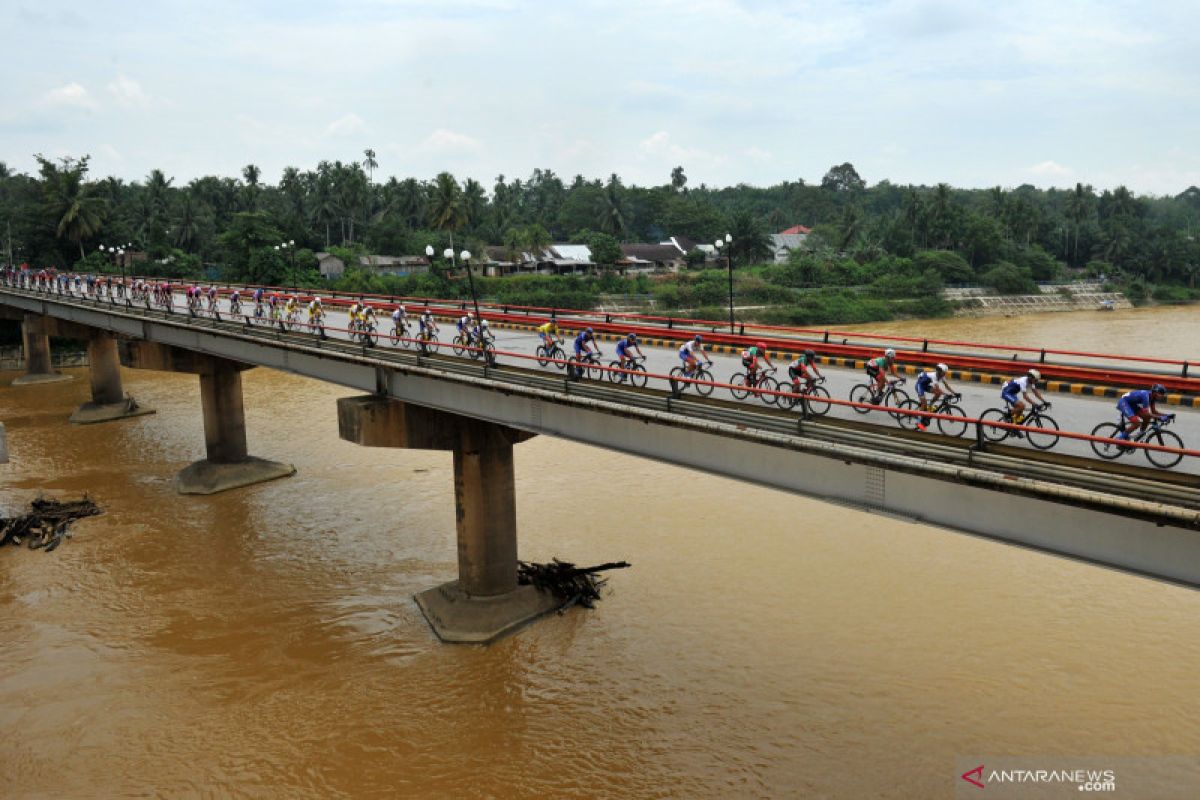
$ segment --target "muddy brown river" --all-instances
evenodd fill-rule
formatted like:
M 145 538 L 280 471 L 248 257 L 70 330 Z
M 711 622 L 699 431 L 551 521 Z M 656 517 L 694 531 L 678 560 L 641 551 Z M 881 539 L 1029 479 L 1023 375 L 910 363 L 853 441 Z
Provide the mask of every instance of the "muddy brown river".
M 65 418 L 88 394 L 86 374 L 68 384 L 0 389 L 0 420 L 7 425 L 11 462 L 0 467 L 0 506 L 10 513 L 38 494 L 91 494 L 107 513 L 75 524 L 74 537 L 52 554 L 8 547 L 0 554 L 0 798 L 146 797 L 689 798 L 792 797 L 953 797 L 958 790 L 959 759 L 978 754 L 1157 758 L 1200 755 L 1200 592 L 988 541 L 541 436 L 515 448 L 521 557 L 534 560 L 629 561 L 598 608 L 551 617 L 487 648 L 439 645 L 412 599 L 412 593 L 455 577 L 456 564 L 450 454 L 358 448 L 338 440 L 334 402 L 348 390 L 260 368 L 244 376 L 250 452 L 297 465 L 296 477 L 210 498 L 176 496 L 172 476 L 204 453 L 197 380 L 192 376 L 125 371 L 126 389 L 158 414 L 105 425 L 71 427 Z M 878 331 L 1194 358 L 1200 337 L 1200 311 L 1187 308 L 862 326 Z M 1124 786 L 1130 797 L 1197 796 L 1176 778 Z

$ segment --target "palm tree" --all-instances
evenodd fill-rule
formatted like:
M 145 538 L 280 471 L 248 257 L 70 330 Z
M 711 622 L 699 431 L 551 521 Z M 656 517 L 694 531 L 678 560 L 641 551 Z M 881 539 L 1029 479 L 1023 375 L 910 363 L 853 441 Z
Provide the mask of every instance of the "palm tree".
M 199 237 L 198 211 L 197 204 L 191 191 L 185 190 L 181 194 L 181 201 L 179 207 L 179 215 L 176 220 L 174 241 L 175 245 L 190 252 L 197 242 Z
M 80 259 L 84 258 L 83 241 L 95 235 L 101 229 L 107 210 L 107 205 L 104 199 L 96 195 L 94 185 L 84 182 L 88 167 L 89 155 L 79 159 L 63 158 L 57 166 L 39 154 L 35 156 L 40 165 L 40 171 L 43 181 L 44 211 L 54 224 L 56 237 L 74 242 L 79 247 Z
M 243 169 L 242 173 L 247 185 L 245 190 L 246 206 L 247 210 L 252 212 L 256 210 L 260 191 L 259 183 L 261 172 L 260 168 L 253 164 L 248 164 Z
M 376 159 L 376 153 L 373 149 L 369 148 L 364 150 L 365 159 L 363 165 L 369 174 L 369 180 L 373 183 L 373 171 L 378 167 L 378 163 Z
M 602 231 L 620 239 L 624 236 L 626 229 L 626 205 L 624 197 L 624 188 L 615 172 L 604 188 L 601 202 L 599 226 Z
M 769 237 L 764 230 L 761 219 L 745 208 L 734 211 L 729 223 L 729 232 L 733 238 L 730 248 L 731 254 L 744 264 L 764 261 L 770 258 L 772 251 Z
M 1079 232 L 1083 222 L 1089 217 L 1091 209 L 1092 191 L 1091 186 L 1085 187 L 1078 182 L 1075 188 L 1068 197 L 1067 206 L 1067 216 L 1072 221 L 1074 230 L 1074 239 L 1071 260 L 1073 266 L 1079 266 L 1078 246 L 1079 238 Z

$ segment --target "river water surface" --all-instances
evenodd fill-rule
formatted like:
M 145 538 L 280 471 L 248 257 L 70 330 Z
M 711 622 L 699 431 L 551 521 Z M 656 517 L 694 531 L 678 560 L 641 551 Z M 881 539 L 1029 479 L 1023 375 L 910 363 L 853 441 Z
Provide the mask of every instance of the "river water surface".
M 490 647 L 444 646 L 431 635 L 411 594 L 456 576 L 450 454 L 358 448 L 338 440 L 334 403 L 347 389 L 256 369 L 244 377 L 251 452 L 297 465 L 296 477 L 211 498 L 178 497 L 173 474 L 204 452 L 196 377 L 125 371 L 126 389 L 158 414 L 106 425 L 71 427 L 65 418 L 87 395 L 86 371 L 65 385 L 0 389 L 0 418 L 8 427 L 11 462 L 0 468 L 0 506 L 10 513 L 36 495 L 91 493 L 107 513 L 76 523 L 74 538 L 54 552 L 0 549 L 0 797 L 231 796 L 288 797 L 953 797 L 961 758 L 979 754 L 1094 757 L 1200 755 L 1200 592 L 542 436 L 516 447 L 521 556 L 529 560 L 630 561 L 598 608 L 552 617 Z M 903 334 L 1195 357 L 1200 328 L 1192 308 L 863 326 Z M 1128 796 L 1169 796 L 1180 787 L 1165 782 Z

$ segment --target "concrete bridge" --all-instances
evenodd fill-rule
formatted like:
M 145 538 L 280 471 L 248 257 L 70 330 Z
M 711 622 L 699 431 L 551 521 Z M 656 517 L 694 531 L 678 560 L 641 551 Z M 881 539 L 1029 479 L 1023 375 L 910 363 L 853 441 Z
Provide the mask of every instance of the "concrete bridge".
M 22 322 L 28 357 L 25 384 L 55 379 L 48 360 L 48 336 L 65 336 L 88 341 L 93 401 L 76 413 L 75 422 L 111 421 L 147 411 L 123 395 L 120 366 L 198 374 L 208 458 L 183 470 L 178 479 L 179 491 L 208 493 L 292 474 L 294 468 L 248 454 L 240 375 L 259 365 L 339 384 L 363 393 L 338 401 L 340 436 L 363 446 L 451 450 L 454 454 L 459 580 L 422 592 L 416 598 L 436 633 L 447 641 L 488 641 L 551 609 L 553 601 L 518 583 L 513 447 L 536 434 L 556 436 L 883 513 L 934 524 L 1188 585 L 1200 586 L 1200 475 L 1104 463 L 1076 455 L 1045 453 L 843 419 L 809 419 L 783 410 L 610 383 L 572 380 L 532 362 L 495 364 L 433 352 L 377 347 L 220 317 L 199 317 L 104 300 L 0 286 L 0 309 Z

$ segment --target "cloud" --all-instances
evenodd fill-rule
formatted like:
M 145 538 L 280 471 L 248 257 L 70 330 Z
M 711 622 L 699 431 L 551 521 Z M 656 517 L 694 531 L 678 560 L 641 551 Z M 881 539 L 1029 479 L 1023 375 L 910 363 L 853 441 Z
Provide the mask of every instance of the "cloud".
M 123 108 L 147 108 L 150 104 L 150 98 L 144 91 L 139 83 L 123 75 L 119 75 L 116 79 L 108 84 L 106 88 L 118 105 Z
M 426 151 L 439 153 L 454 152 L 479 152 L 482 142 L 467 135 L 445 129 L 436 129 L 422 143 L 421 148 Z
M 83 86 L 74 82 L 51 90 L 42 95 L 40 101 L 41 105 L 52 107 L 74 107 L 92 110 L 98 107 L 95 101 Z
M 724 162 L 725 158 L 716 156 L 700 148 L 684 147 L 672 142 L 669 134 L 665 131 L 658 131 L 640 142 L 639 149 L 644 157 L 665 158 L 673 162 L 682 162 L 687 161 L 708 163 L 712 164 Z
M 367 132 L 367 126 L 364 120 L 356 114 L 352 113 L 348 113 L 328 124 L 324 132 L 325 137 L 337 137 L 350 136 Z
M 1046 160 L 1028 168 L 1027 171 L 1032 174 L 1041 176 L 1058 177 L 1066 176 L 1071 174 L 1072 170 L 1051 160 Z

